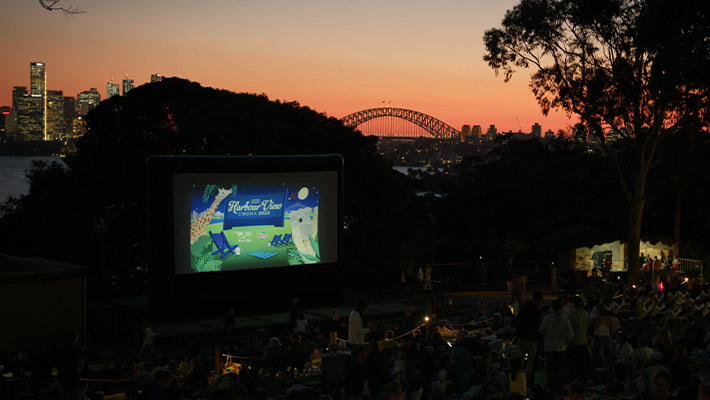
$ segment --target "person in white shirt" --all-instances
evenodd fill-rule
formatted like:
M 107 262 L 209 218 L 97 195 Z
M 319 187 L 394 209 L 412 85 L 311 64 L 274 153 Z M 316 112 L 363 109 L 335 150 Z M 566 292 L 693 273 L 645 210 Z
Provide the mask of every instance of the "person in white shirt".
M 368 305 L 364 302 L 360 302 L 356 308 L 352 310 L 349 317 L 348 330 L 348 340 L 351 345 L 361 345 L 365 343 L 365 335 L 369 333 L 369 329 L 364 327 L 363 321 L 363 317 Z
M 152 331 L 152 323 L 149 321 L 147 321 L 143 330 L 143 344 L 139 352 L 138 358 L 143 359 L 150 357 L 154 357 L 158 354 L 154 343 L 154 339 L 159 333 Z
M 549 314 L 545 316 L 539 328 L 539 332 L 544 335 L 544 350 L 548 360 L 548 383 L 547 388 L 557 388 L 561 382 L 564 363 L 564 356 L 568 342 L 572 340 L 574 333 L 568 317 L 562 315 L 561 308 L 561 301 L 558 299 L 553 302 L 553 313 Z

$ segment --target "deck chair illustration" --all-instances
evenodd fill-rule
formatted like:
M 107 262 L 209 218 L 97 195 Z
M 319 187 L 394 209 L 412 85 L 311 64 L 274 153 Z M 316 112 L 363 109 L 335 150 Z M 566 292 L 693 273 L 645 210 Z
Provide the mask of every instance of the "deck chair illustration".
M 292 233 L 285 233 L 281 241 L 280 240 L 279 245 L 284 245 L 293 244 L 292 237 Z
M 277 246 L 280 244 L 281 240 L 281 234 L 277 234 L 278 235 L 274 235 L 273 240 L 267 243 L 272 246 Z
M 209 234 L 217 248 L 217 250 L 212 253 L 213 256 L 220 253 L 222 259 L 230 253 L 234 255 L 234 250 L 239 246 L 238 244 L 232 245 L 229 243 L 224 232 L 216 233 L 212 233 L 210 230 Z

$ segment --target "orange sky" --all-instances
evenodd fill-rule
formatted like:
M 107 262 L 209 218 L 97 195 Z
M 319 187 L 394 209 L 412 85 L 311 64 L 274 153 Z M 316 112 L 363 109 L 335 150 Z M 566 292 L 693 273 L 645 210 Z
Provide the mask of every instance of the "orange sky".
M 514 0 L 375 1 L 371 0 L 270 0 L 262 1 L 222 0 L 62 0 L 62 4 L 80 7 L 86 14 L 66 17 L 59 12 L 46 12 L 33 0 L 1 0 L 0 5 L 0 36 L 5 38 L 0 65 L 0 105 L 11 105 L 12 86 L 29 86 L 29 64 L 33 61 L 46 62 L 48 87 L 71 96 L 95 86 L 104 97 L 112 68 L 115 82 L 122 78 L 122 66 L 137 85 L 147 82 L 151 73 L 186 78 L 208 86 L 239 92 L 265 93 L 272 99 L 293 100 L 329 115 L 340 117 L 359 110 L 381 106 L 383 100 L 390 101 L 392 106 L 416 110 L 436 117 L 458 129 L 464 124 L 496 125 L 499 130 L 518 130 L 518 118 L 523 131 L 529 131 L 532 124 L 539 121 L 544 130 L 565 128 L 572 123 L 561 113 L 543 117 L 528 87 L 529 71 L 520 71 L 507 85 L 483 61 L 483 31 L 499 24 L 505 11 L 515 4 Z

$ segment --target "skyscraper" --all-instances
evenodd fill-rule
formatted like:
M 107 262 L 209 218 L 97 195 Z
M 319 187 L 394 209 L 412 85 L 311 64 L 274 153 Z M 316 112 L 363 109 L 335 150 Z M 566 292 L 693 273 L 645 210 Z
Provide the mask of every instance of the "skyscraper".
M 40 62 L 32 62 L 30 65 L 31 82 L 30 99 L 28 111 L 29 113 L 29 126 L 26 127 L 30 140 L 47 140 L 46 123 L 47 112 L 46 91 L 46 77 L 45 64 Z
M 47 140 L 60 140 L 65 138 L 64 129 L 64 120 L 63 116 L 64 110 L 63 100 L 64 98 L 62 90 L 46 90 L 47 98 L 46 127 L 46 133 Z
M 63 108 L 64 130 L 64 137 L 69 138 L 73 138 L 73 130 L 74 122 L 77 118 L 78 114 L 77 115 L 76 99 L 70 96 L 65 96 L 63 99 Z
M 12 94 L 12 104 L 8 118 L 6 120 L 6 133 L 10 139 L 18 141 L 25 140 L 21 136 L 19 130 L 19 118 L 20 110 L 26 111 L 26 106 L 27 88 L 23 86 L 14 86 Z
M 107 85 L 107 99 L 119 94 L 119 85 L 114 83 L 111 80 Z
M 532 136 L 534 136 L 540 138 L 542 137 L 542 130 L 541 125 L 540 125 L 536 122 L 532 127 Z
M 125 96 L 127 93 L 128 92 L 133 89 L 134 80 L 126 78 L 124 78 L 122 82 L 123 90 L 122 94 Z
M 33 132 L 34 133 L 42 127 L 38 126 L 34 126 L 30 112 L 31 104 L 30 97 L 26 86 L 15 86 L 13 89 L 13 110 L 15 113 L 15 127 L 12 132 L 16 135 L 16 139 L 21 141 L 32 140 Z
M 159 74 L 155 73 L 157 74 L 151 74 L 150 83 L 159 82 L 164 78 Z

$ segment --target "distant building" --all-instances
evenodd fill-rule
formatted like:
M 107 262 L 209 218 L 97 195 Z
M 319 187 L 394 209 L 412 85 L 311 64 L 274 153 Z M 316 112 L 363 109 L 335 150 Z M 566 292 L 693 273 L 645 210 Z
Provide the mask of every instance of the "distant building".
M 119 85 L 114 83 L 112 81 L 108 83 L 107 84 L 107 99 L 108 99 L 116 95 L 119 95 L 119 89 L 120 91 Z
M 72 131 L 72 135 L 75 139 L 76 138 L 83 136 L 86 132 L 86 123 L 83 116 L 82 115 L 78 115 L 73 121 Z
M 125 96 L 129 91 L 133 89 L 134 85 L 134 81 L 132 79 L 124 78 L 122 82 L 123 90 L 122 94 Z
M 552 139 L 554 138 L 554 134 L 553 130 L 549 129 L 545 132 L 544 138 L 547 139 Z
M 63 98 L 63 102 L 64 138 L 70 138 L 74 137 L 73 132 L 74 121 L 76 120 L 78 115 L 77 112 L 76 99 L 70 96 L 66 96 Z
M 491 124 L 487 130 L 485 136 L 481 136 L 484 141 L 492 141 L 495 139 L 498 134 L 497 127 L 493 124 Z
M 157 74 L 151 74 L 150 83 L 158 82 L 162 81 L 163 77 L 161 75 L 156 73 Z
M 15 113 L 15 126 L 12 132 L 15 136 L 15 139 L 21 141 L 30 140 L 31 129 L 33 128 L 30 113 L 30 98 L 26 86 L 15 86 L 13 89 L 12 98 L 13 104 L 12 106 Z
M 46 140 L 60 140 L 65 138 L 64 125 L 64 98 L 62 90 L 47 90 L 46 93 L 47 98 L 46 135 Z
M 6 126 L 7 122 L 10 118 L 11 108 L 10 106 L 3 106 L 1 107 L 0 108 L 0 135 L 3 135 L 0 139 L 5 140 L 6 138 L 7 130 Z
M 542 127 L 536 122 L 532 127 L 532 136 L 534 136 L 540 138 L 542 137 Z
M 87 115 L 89 111 L 93 110 L 97 106 L 101 100 L 100 94 L 95 87 L 90 89 L 90 90 L 78 93 L 77 96 L 76 107 L 76 111 L 82 116 Z
M 480 138 L 482 134 L 482 127 L 479 125 L 474 125 L 472 128 L 472 136 L 477 139 L 481 139 Z
M 19 123 L 20 113 L 26 113 L 27 103 L 27 87 L 23 86 L 14 86 L 12 94 L 12 104 L 9 119 L 6 119 L 6 132 L 9 138 L 16 141 L 25 140 L 20 136 Z
M 460 138 L 460 142 L 465 142 L 468 137 L 471 136 L 472 130 L 470 125 L 466 124 L 462 126 Z
M 24 133 L 28 136 L 29 140 L 47 140 L 46 123 L 46 114 L 47 110 L 46 95 L 46 71 L 45 64 L 41 62 L 32 62 L 30 65 L 30 88 L 28 110 L 28 124 L 24 128 Z

